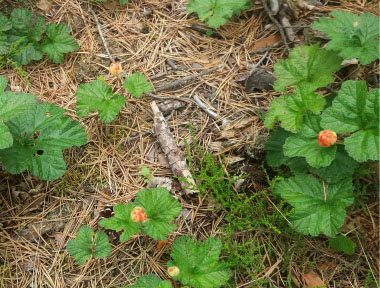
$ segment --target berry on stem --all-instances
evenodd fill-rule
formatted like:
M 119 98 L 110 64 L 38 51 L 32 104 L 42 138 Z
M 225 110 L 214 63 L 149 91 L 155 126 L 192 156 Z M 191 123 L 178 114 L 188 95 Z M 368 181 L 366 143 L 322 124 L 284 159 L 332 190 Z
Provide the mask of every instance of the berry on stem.
M 323 130 L 319 132 L 317 140 L 318 145 L 324 147 L 329 147 L 334 144 L 335 144 L 337 139 L 337 135 L 334 131 L 330 130 Z
M 169 267 L 168 270 L 168 275 L 171 277 L 175 277 L 179 275 L 180 271 L 178 267 L 176 266 L 171 266 L 173 267 Z
M 147 216 L 145 212 L 142 207 L 137 206 L 135 207 L 134 207 L 131 213 L 131 218 L 133 222 L 137 222 L 141 223 L 142 222 L 146 222 L 147 220 Z
M 117 76 L 121 74 L 122 72 L 122 68 L 120 63 L 118 62 L 114 62 L 110 64 L 109 71 L 111 75 Z

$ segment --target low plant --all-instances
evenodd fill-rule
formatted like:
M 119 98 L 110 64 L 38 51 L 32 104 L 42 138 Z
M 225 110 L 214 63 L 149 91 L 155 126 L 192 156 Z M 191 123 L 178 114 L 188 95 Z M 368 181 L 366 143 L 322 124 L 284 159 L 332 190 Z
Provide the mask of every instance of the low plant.
M 37 104 L 37 98 L 33 95 L 29 94 L 6 92 L 4 90 L 8 82 L 6 78 L 0 76 L 0 158 L 5 169 L 12 174 L 18 174 L 28 169 L 32 174 L 37 176 L 42 180 L 51 180 L 59 178 L 66 170 L 66 165 L 62 155 L 62 150 L 74 146 L 81 146 L 87 143 L 87 134 L 83 128 L 79 123 L 64 115 L 65 110 L 52 104 L 48 103 Z
M 78 88 L 75 93 L 77 102 L 77 106 L 76 111 L 78 116 L 81 117 L 87 116 L 91 111 L 98 111 L 100 117 L 103 122 L 108 123 L 114 120 L 123 106 L 126 102 L 125 97 L 119 94 L 113 94 L 111 87 L 107 85 L 101 80 L 96 80 L 90 83 L 81 84 Z
M 106 233 L 102 231 L 97 231 L 94 236 L 93 230 L 88 226 L 82 226 L 78 231 L 75 239 L 69 240 L 66 247 L 68 251 L 75 260 L 78 265 L 82 265 L 92 256 L 99 259 L 103 258 L 110 254 L 112 248 L 109 242 L 108 237 Z
M 0 58 L 5 59 L 9 59 L 15 62 L 19 65 L 25 65 L 34 60 L 38 61 L 42 59 L 44 53 L 55 63 L 61 63 L 64 58 L 64 54 L 74 51 L 78 49 L 78 44 L 70 35 L 70 31 L 67 25 L 52 23 L 47 25 L 44 18 L 25 8 L 16 8 L 11 13 L 9 18 L 0 12 Z
M 91 111 L 98 111 L 99 118 L 105 123 L 109 123 L 115 119 L 127 100 L 123 95 L 112 93 L 112 88 L 106 84 L 103 77 L 99 77 L 98 79 L 89 83 L 81 84 L 75 92 L 77 102 L 77 106 L 76 110 L 77 114 L 80 118 L 87 116 Z M 149 83 L 144 75 L 140 73 L 135 73 L 125 79 L 123 86 L 131 95 L 139 99 L 143 93 L 148 93 L 153 91 L 153 86 Z M 109 70 L 112 75 L 117 76 L 121 75 L 122 69 L 119 63 L 116 62 L 111 64 Z
M 322 233 L 331 237 L 337 235 L 346 215 L 345 209 L 354 202 L 352 175 L 356 167 L 365 162 L 379 160 L 379 89 L 368 89 L 364 81 L 345 81 L 338 92 L 326 98 L 314 91 L 334 81 L 332 73 L 340 69 L 341 56 L 345 58 L 359 57 L 362 63 L 368 63 L 369 59 L 375 60 L 378 56 L 373 57 L 372 49 L 378 46 L 378 40 L 372 39 L 378 36 L 368 25 L 374 22 L 374 16 L 366 15 L 357 16 L 346 12 L 332 13 L 334 19 L 320 19 L 311 26 L 325 32 L 332 38 L 325 49 L 321 49 L 318 45 L 297 47 L 291 51 L 288 59 L 279 61 L 274 67 L 277 79 L 274 85 L 275 90 L 280 92 L 295 86 L 293 92 L 284 94 L 271 102 L 270 109 L 265 118 L 264 125 L 271 130 L 277 121 L 281 123 L 267 142 L 267 162 L 271 167 L 288 166 L 296 175 L 278 182 L 273 190 L 295 208 L 289 220 L 300 233 L 316 236 Z M 362 46 L 362 58 L 357 54 L 348 52 L 357 49 L 360 42 Z M 351 35 L 350 41 L 345 42 L 343 35 Z
M 113 230 L 117 232 L 123 231 L 120 237 L 120 241 L 123 242 L 127 241 L 131 236 L 140 232 L 141 231 L 156 240 L 166 240 L 167 234 L 172 233 L 176 228 L 176 224 L 168 223 L 181 213 L 181 206 L 177 200 L 173 198 L 165 187 L 140 190 L 134 203 L 124 204 L 118 204 L 114 206 L 114 216 L 110 218 L 105 218 L 99 221 L 99 225 L 104 228 Z
M 170 282 L 166 280 L 162 280 L 155 275 L 151 274 L 150 275 L 146 275 L 142 276 L 138 279 L 134 285 L 128 287 L 133 288 L 172 288 L 172 286 Z M 123 288 L 127 288 L 125 285 L 124 287 L 120 287 Z
M 240 15 L 242 10 L 250 8 L 251 4 L 251 0 L 237 0 L 233 1 L 219 0 L 190 0 L 186 8 L 187 12 L 192 13 L 196 13 L 201 21 L 206 23 L 209 26 L 213 28 L 218 28 L 226 23 L 228 19 L 235 15 Z

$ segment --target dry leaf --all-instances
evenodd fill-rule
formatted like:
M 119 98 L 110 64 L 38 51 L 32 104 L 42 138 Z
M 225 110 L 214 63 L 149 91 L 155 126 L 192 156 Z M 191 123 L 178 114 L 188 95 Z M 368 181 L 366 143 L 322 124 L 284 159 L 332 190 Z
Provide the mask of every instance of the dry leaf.
M 168 240 L 166 239 L 164 240 L 157 240 L 157 251 L 158 251 L 162 250 L 164 246 L 168 243 Z
M 40 0 L 40 1 L 36 3 L 36 6 L 40 9 L 44 11 L 46 13 L 50 12 L 50 11 L 52 8 L 52 3 L 46 0 Z
M 252 49 L 254 51 L 262 48 L 266 48 L 271 46 L 282 40 L 281 35 L 278 33 L 274 34 L 273 34 L 268 37 L 260 39 L 256 41 L 255 41 L 254 45 Z
M 306 283 L 307 287 L 313 288 L 314 287 L 320 287 L 318 288 L 326 287 L 326 286 L 319 276 L 318 274 L 313 271 L 311 271 L 303 275 L 305 283 Z

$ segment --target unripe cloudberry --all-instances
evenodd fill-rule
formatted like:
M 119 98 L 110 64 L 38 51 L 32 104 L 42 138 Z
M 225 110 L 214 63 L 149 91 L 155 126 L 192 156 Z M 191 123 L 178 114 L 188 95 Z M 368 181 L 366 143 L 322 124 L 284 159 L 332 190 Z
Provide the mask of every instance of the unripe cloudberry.
M 323 130 L 319 132 L 317 141 L 318 145 L 324 147 L 328 147 L 334 144 L 336 144 L 335 143 L 337 139 L 337 135 L 334 131 L 330 130 Z
M 179 275 L 180 271 L 178 267 L 176 266 L 171 266 L 173 267 L 169 267 L 168 270 L 168 275 L 171 277 L 177 277 L 175 276 Z
M 122 68 L 120 63 L 118 62 L 114 62 L 110 64 L 109 71 L 111 75 L 117 76 L 121 74 L 122 72 Z
M 147 218 L 147 216 L 145 212 L 142 207 L 137 206 L 135 207 L 134 207 L 131 213 L 131 218 L 133 222 L 146 222 Z

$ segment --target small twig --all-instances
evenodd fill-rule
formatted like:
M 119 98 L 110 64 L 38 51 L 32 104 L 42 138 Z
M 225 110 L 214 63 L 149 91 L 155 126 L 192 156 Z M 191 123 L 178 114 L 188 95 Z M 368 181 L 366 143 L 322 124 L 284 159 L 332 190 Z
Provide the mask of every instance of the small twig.
M 91 8 L 90 11 L 92 14 L 97 25 L 97 28 L 102 41 L 107 54 L 108 54 L 109 58 L 112 62 L 115 62 L 115 60 L 112 55 L 111 55 L 108 47 L 106 41 L 102 32 L 101 26 L 95 13 Z
M 174 62 L 173 60 L 169 59 L 166 60 L 166 61 L 169 66 L 174 70 L 177 70 L 178 68 Z
M 269 53 L 268 49 L 263 56 L 261 58 L 252 68 L 248 74 L 247 78 L 245 79 L 248 79 L 257 69 L 265 59 L 268 55 Z
M 221 68 L 221 65 L 219 65 L 212 68 L 193 75 L 187 76 L 183 78 L 173 81 L 165 85 L 159 87 L 155 89 L 155 92 L 159 92 L 175 88 L 184 84 L 188 81 L 193 80 L 200 77 L 211 73 L 220 68 Z
M 283 28 L 279 22 L 277 20 L 272 14 L 267 4 L 266 0 L 262 0 L 262 4 L 265 11 L 271 20 L 277 27 L 278 28 L 283 41 L 286 48 L 288 50 L 290 49 L 289 45 L 288 45 L 286 36 Z
M 212 119 L 216 120 L 220 120 L 222 117 L 217 114 L 207 107 L 201 100 L 196 93 L 195 95 L 194 93 L 194 99 L 196 104 L 208 114 Z M 223 120 L 222 121 L 222 126 L 229 122 L 229 121 L 225 119 Z
M 276 15 L 279 11 L 280 7 L 279 1 L 277 0 L 270 0 L 271 6 L 271 11 L 272 15 Z

